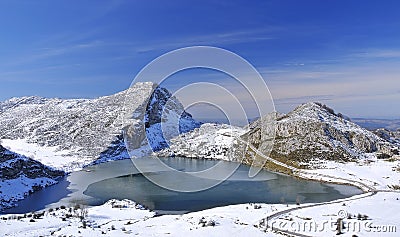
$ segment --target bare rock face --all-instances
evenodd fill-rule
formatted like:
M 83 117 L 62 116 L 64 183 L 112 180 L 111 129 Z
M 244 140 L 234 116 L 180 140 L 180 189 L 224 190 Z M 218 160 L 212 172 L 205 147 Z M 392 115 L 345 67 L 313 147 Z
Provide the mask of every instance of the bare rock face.
M 150 101 L 147 105 L 144 118 L 144 121 L 146 129 L 147 140 L 153 151 L 159 151 L 169 146 L 167 141 L 179 135 L 180 134 L 188 132 L 196 128 L 200 127 L 201 123 L 194 120 L 190 114 L 185 111 L 181 103 L 175 98 L 171 94 L 166 88 L 157 88 L 154 92 Z
M 92 162 L 123 158 L 129 158 L 123 139 L 122 132 L 131 137 L 128 142 L 130 150 L 138 148 L 148 143 L 152 149 L 162 149 L 167 145 L 160 129 L 161 116 L 168 115 L 165 120 L 174 118 L 180 126 L 176 133 L 185 132 L 201 125 L 184 111 L 182 105 L 165 89 L 158 87 L 155 83 L 143 82 L 134 85 L 128 89 L 119 93 L 94 99 L 51 99 L 39 97 L 29 97 L 13 98 L 0 104 L 0 139 L 9 139 L 13 140 L 22 139 L 29 143 L 37 144 L 42 147 L 53 148 L 64 157 L 72 160 L 67 167 L 58 167 L 68 171 L 72 168 L 79 168 Z M 168 113 L 161 111 L 168 109 Z M 165 104 L 169 100 L 168 107 Z

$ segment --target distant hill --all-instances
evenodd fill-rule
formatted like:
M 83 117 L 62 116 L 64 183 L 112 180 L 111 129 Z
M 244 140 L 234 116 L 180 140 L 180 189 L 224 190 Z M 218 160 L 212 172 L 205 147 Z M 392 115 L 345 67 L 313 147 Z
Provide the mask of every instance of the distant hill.
M 381 128 L 385 128 L 385 129 L 393 131 L 400 130 L 400 119 L 374 119 L 356 118 L 352 118 L 352 121 L 357 124 L 369 130 L 375 130 Z

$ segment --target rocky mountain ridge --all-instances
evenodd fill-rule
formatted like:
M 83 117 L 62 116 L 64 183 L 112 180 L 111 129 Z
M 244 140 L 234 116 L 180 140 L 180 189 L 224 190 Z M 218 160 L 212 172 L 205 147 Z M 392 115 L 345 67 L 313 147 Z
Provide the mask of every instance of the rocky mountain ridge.
M 229 159 L 222 154 L 227 153 L 226 148 L 237 154 L 245 153 L 244 161 L 238 154 L 236 160 L 248 164 L 254 163 L 254 149 L 276 160 L 298 168 L 305 168 L 318 167 L 318 164 L 324 161 L 334 161 L 343 162 L 354 161 L 384 154 L 389 157 L 398 153 L 400 147 L 394 142 L 390 142 L 363 128 L 353 123 L 345 116 L 336 113 L 330 108 L 319 103 L 310 102 L 299 106 L 288 114 L 272 113 L 256 120 L 240 131 L 232 128 L 236 135 L 230 144 L 224 144 L 225 150 L 211 148 L 221 146 L 221 142 L 216 139 L 219 133 L 213 129 L 203 129 L 201 134 L 196 130 L 172 140 L 171 147 L 158 154 L 165 155 L 181 155 L 190 154 L 191 157 L 214 158 Z M 208 134 L 208 140 L 216 142 L 205 146 L 196 141 L 206 136 L 203 134 Z M 251 149 L 245 142 L 251 145 Z
M 51 99 L 33 96 L 29 97 L 13 98 L 4 102 L 0 102 L 0 138 L 5 146 L 40 161 L 45 164 L 68 171 L 81 168 L 85 165 L 102 160 L 129 158 L 122 135 L 123 129 L 129 137 L 128 147 L 130 151 L 143 147 L 148 144 L 152 150 L 158 150 L 164 148 L 166 144 L 164 136 L 170 132 L 170 136 L 177 136 L 181 132 L 186 132 L 201 125 L 192 119 L 191 115 L 185 112 L 179 101 L 168 91 L 153 83 L 144 82 L 135 84 L 128 89 L 113 95 L 92 99 Z M 179 124 L 179 128 L 172 131 L 161 132 L 160 125 L 162 118 L 164 123 L 169 120 Z M 30 147 L 29 151 L 23 147 Z
M 393 156 L 393 152 L 399 148 L 391 144 L 380 138 L 373 133 L 348 120 L 345 116 L 336 113 L 330 108 L 319 103 L 310 102 L 299 106 L 288 114 L 277 116 L 276 125 L 276 131 L 273 149 L 270 155 L 273 158 L 286 163 L 291 162 L 300 166 L 307 167 L 312 166 L 317 164 L 319 160 L 333 160 L 341 162 L 354 161 L 368 157 L 368 154 L 384 153 Z M 251 138 L 249 143 L 254 143 Z

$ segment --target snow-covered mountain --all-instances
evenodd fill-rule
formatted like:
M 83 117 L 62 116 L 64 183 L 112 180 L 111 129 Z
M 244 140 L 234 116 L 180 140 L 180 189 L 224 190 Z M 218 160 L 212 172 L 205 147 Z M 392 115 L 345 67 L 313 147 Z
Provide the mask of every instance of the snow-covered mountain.
M 177 155 L 194 157 L 227 159 L 225 155 L 230 148 L 237 154 L 245 150 L 247 154 L 254 148 L 276 160 L 293 166 L 306 168 L 318 165 L 319 161 L 325 161 L 330 160 L 343 162 L 354 161 L 373 155 L 385 154 L 391 156 L 398 153 L 400 149 L 396 143 L 391 143 L 381 138 L 375 134 L 355 124 L 342 115 L 336 113 L 330 108 L 322 104 L 310 102 L 299 106 L 288 114 L 273 113 L 258 119 L 243 129 L 230 127 L 228 130 L 227 125 L 204 125 L 199 129 L 181 135 L 171 141 L 170 148 L 163 151 L 158 155 Z M 219 138 L 229 130 L 237 138 Z M 249 155 L 245 155 L 243 162 L 251 164 L 252 160 Z M 248 141 L 252 148 L 247 147 L 242 141 Z M 237 156 L 238 161 L 243 157 Z M 202 142 L 206 140 L 214 142 Z M 274 138 L 274 143 L 270 141 Z M 273 135 L 275 129 L 275 138 Z
M 57 180 L 63 176 L 64 176 L 64 172 L 56 170 L 30 158 L 17 154 L 6 149 L 0 145 L 0 211 L 1 209 L 13 206 L 14 202 L 23 198 L 33 192 L 58 182 Z
M 128 144 L 130 151 L 137 148 L 144 153 L 152 151 L 143 148 L 148 143 L 155 151 L 166 147 L 166 136 L 177 136 L 181 132 L 187 132 L 201 125 L 184 111 L 182 106 L 176 98 L 172 97 L 170 92 L 151 82 L 137 83 L 128 89 L 119 93 L 94 99 L 51 99 L 39 97 L 28 97 L 14 98 L 0 103 L 0 137 L 3 145 L 13 151 L 33 158 L 47 165 L 69 171 L 97 161 L 129 157 L 126 150 L 122 134 L 122 129 L 130 138 Z M 179 128 L 172 131 L 163 128 L 164 134 L 160 131 L 161 121 L 166 122 L 179 123 Z
M 285 115 L 278 115 L 276 123 L 276 134 L 274 143 L 274 147 L 270 155 L 271 157 L 284 162 L 292 161 L 297 164 L 307 166 L 312 165 L 312 162 L 320 160 L 353 161 L 364 158 L 371 153 L 384 153 L 390 155 L 398 148 L 380 138 L 373 133 L 361 127 L 350 121 L 340 114 L 336 114 L 332 109 L 319 103 L 315 103 L 311 102 L 298 107 L 291 112 Z

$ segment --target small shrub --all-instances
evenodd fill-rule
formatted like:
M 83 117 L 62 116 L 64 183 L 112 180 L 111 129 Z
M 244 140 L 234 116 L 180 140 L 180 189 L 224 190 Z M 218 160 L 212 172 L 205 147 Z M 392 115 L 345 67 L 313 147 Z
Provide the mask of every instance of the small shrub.
M 391 157 L 391 156 L 385 153 L 377 153 L 376 156 L 378 159 L 387 159 Z
M 74 207 L 74 210 L 76 210 L 80 209 L 80 205 L 78 204 L 77 203 Z
M 388 185 L 388 187 L 393 189 L 396 190 L 400 190 L 400 185 Z
M 217 223 L 213 220 L 209 220 L 206 225 L 207 226 L 213 226 L 213 228 L 216 224 Z
M 200 225 L 204 227 L 206 223 L 206 221 L 204 217 L 201 217 L 198 223 Z

